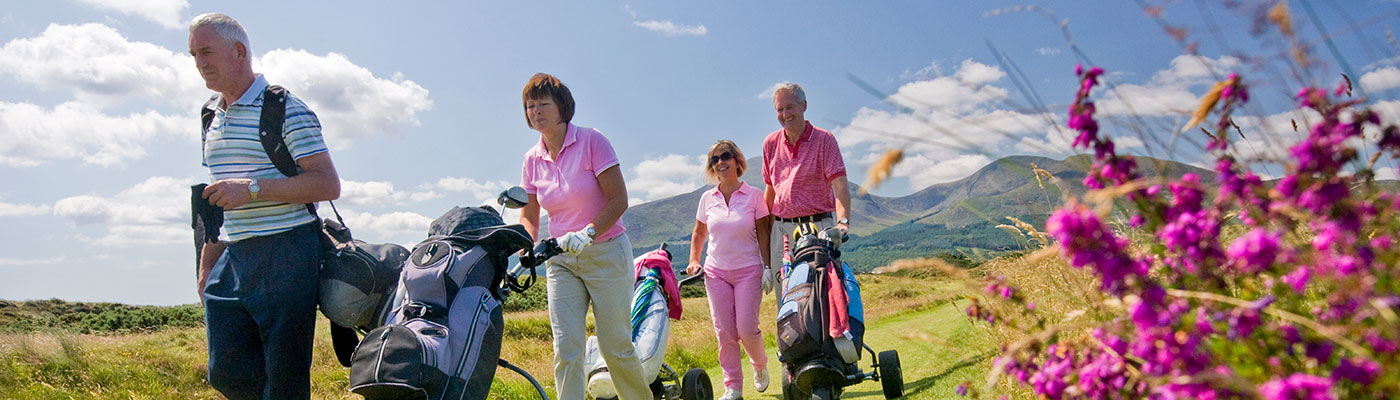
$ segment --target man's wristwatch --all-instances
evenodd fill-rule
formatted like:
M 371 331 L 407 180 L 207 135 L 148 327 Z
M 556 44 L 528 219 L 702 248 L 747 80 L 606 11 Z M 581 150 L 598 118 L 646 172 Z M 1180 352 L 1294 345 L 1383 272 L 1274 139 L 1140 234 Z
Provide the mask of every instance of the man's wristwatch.
M 251 200 L 258 200 L 260 188 L 257 179 L 252 179 L 250 185 L 249 183 L 248 189 L 250 194 Z
M 847 218 L 842 218 L 837 221 L 838 226 L 840 224 L 844 224 L 849 226 L 849 219 Z

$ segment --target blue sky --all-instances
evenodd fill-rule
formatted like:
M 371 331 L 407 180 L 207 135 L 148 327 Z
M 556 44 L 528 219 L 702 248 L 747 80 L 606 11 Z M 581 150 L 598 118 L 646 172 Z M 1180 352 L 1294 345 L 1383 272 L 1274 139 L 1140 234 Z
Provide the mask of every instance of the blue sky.
M 195 302 L 187 186 L 209 179 L 199 162 L 198 107 L 208 95 L 187 53 L 187 21 L 201 13 L 219 10 L 240 20 L 250 34 L 255 70 L 306 100 L 321 117 L 344 188 L 338 206 L 359 239 L 411 245 L 423 236 L 428 222 L 454 205 L 478 204 L 518 181 L 521 156 L 539 137 L 524 124 L 519 95 L 524 82 L 535 72 L 553 73 L 570 86 L 578 102 L 575 124 L 602 129 L 618 152 L 633 205 L 690 191 L 702 186 L 701 156 L 715 139 L 734 139 L 749 156 L 757 156 L 763 136 L 778 128 L 768 92 L 779 81 L 802 83 L 809 97 L 808 120 L 837 134 L 853 182 L 863 182 L 867 167 L 886 149 L 902 148 L 907 158 L 875 193 L 892 197 L 961 178 L 1001 156 L 1031 154 L 1058 158 L 1073 154 L 1068 134 L 1057 128 L 1075 87 L 1073 67 L 1084 60 L 1069 47 L 1061 21 L 1086 59 L 1108 70 L 1113 91 L 1096 92 L 1107 131 L 1133 135 L 1119 141 L 1120 150 L 1206 165 L 1198 136 L 1176 135 L 1199 96 L 1228 72 L 1240 72 L 1252 88 L 1252 104 L 1236 120 L 1249 134 L 1248 156 L 1268 157 L 1297 135 L 1280 125 L 1309 115 L 1290 111 L 1286 97 L 1307 82 L 1333 88 L 1344 69 L 1381 112 L 1400 114 L 1392 88 L 1400 85 L 1396 43 L 1386 35 L 1397 26 L 1400 4 L 1392 0 L 1321 1 L 1310 4 L 1322 28 L 1297 1 L 1290 4 L 1297 33 L 1318 65 L 1304 74 L 1272 61 L 1288 47 L 1276 28 L 1251 35 L 1259 2 L 1244 1 L 1236 8 L 1197 9 L 1202 2 L 1168 2 L 1152 20 L 1136 1 L 1047 1 L 1029 9 L 1014 1 L 738 2 L 482 2 L 258 1 L 232 2 L 59 0 L 39 2 L 8 1 L 0 15 L 0 298 L 175 304 Z M 1164 32 L 1163 24 L 1183 28 L 1199 57 Z M 1045 107 L 1033 106 L 1014 81 L 1022 79 Z M 1330 36 L 1345 67 L 1319 37 Z M 1394 163 L 1382 163 L 1381 176 L 1395 177 Z M 852 76 L 884 95 L 862 89 Z

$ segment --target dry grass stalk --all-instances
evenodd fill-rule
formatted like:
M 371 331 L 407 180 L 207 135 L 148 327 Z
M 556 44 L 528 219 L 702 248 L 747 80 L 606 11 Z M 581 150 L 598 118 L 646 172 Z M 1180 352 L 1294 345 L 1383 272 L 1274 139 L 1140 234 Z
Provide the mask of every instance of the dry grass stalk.
M 885 180 L 889 177 L 894 166 L 903 160 L 903 151 L 899 149 L 887 150 L 881 157 L 869 170 L 867 178 L 859 190 L 860 195 L 868 194 L 868 189 L 872 189 L 876 188 Z
M 1292 26 L 1290 14 L 1287 5 L 1287 1 L 1280 1 L 1268 11 L 1267 17 L 1268 21 L 1276 25 L 1285 36 L 1291 39 L 1295 36 Z
M 1013 217 L 1008 216 L 1006 218 L 1014 223 L 1021 230 L 1025 231 L 1025 234 L 1040 243 L 1041 247 L 1044 247 L 1048 245 L 1048 238 L 1045 233 L 1040 232 L 1032 225 Z
M 970 278 L 966 271 L 937 258 L 917 258 L 915 259 L 902 259 L 893 261 L 887 266 L 876 268 L 872 273 L 888 273 L 907 270 L 933 269 L 952 276 L 966 279 Z
M 1181 130 L 1183 133 L 1199 124 L 1204 120 L 1219 101 L 1223 89 L 1238 83 L 1238 76 L 1224 81 L 1218 82 L 1214 85 L 1201 100 L 1196 110 L 1192 115 L 1192 117 Z

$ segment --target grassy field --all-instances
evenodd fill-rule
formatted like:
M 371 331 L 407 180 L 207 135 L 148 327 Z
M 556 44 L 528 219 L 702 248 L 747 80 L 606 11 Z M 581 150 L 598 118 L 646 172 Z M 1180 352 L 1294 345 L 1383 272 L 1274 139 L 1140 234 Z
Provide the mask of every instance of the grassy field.
M 0 333 L 0 398 L 219 398 L 204 380 L 206 358 L 203 328 L 171 328 L 148 333 L 109 335 L 82 335 L 67 333 Z M 955 397 L 954 388 L 964 381 L 984 382 L 996 346 L 993 332 L 981 324 L 971 324 L 962 313 L 960 286 L 950 280 L 862 274 L 863 297 L 867 310 L 867 342 L 875 351 L 899 350 L 908 399 L 941 399 Z M 696 366 L 708 370 L 714 387 L 722 387 L 722 376 L 715 357 L 716 347 L 705 298 L 685 299 L 683 319 L 674 322 L 666 362 L 680 372 Z M 552 394 L 552 362 L 548 318 L 542 311 L 508 313 L 502 357 L 527 370 Z M 359 398 L 347 392 L 348 370 L 335 363 L 324 319 L 318 329 L 312 377 L 313 398 Z M 491 398 L 510 399 L 535 399 L 527 382 L 511 372 L 500 370 Z M 747 381 L 745 398 L 779 398 L 777 361 L 771 327 L 764 327 L 774 385 L 765 393 L 757 393 Z M 849 387 L 845 399 L 883 398 L 879 383 L 867 382 Z M 760 320 L 773 322 L 776 310 L 770 297 L 766 302 Z M 867 354 L 860 363 L 869 371 Z

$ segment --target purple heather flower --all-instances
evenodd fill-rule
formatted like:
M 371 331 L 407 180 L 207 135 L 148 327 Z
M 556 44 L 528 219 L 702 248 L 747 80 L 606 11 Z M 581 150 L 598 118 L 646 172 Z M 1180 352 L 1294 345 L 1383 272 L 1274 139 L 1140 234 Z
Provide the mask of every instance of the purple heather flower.
M 1255 228 L 1231 243 L 1225 253 L 1241 274 L 1254 274 L 1269 268 L 1277 259 L 1281 252 L 1281 234 L 1270 232 L 1263 228 Z
M 1311 269 L 1307 266 L 1301 264 L 1298 268 L 1282 277 L 1283 281 L 1294 289 L 1294 291 L 1301 294 L 1304 290 L 1311 276 Z
M 1331 391 L 1333 383 L 1332 379 L 1297 373 L 1286 378 L 1272 380 L 1260 386 L 1259 391 L 1262 397 L 1269 400 L 1326 400 L 1337 399 Z
M 1364 385 L 1370 385 L 1380 375 L 1381 369 L 1380 364 L 1374 361 L 1359 357 L 1352 358 L 1344 358 L 1340 361 L 1338 366 L 1334 369 L 1331 377 L 1335 380 L 1346 379 Z

